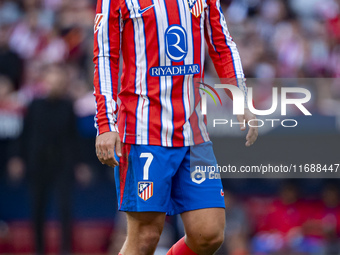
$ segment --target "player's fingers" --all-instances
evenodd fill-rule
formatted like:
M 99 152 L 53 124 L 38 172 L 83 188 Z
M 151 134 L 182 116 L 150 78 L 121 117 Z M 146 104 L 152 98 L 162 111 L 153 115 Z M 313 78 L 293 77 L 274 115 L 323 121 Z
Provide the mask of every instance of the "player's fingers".
M 101 156 L 101 152 L 97 151 L 96 154 L 99 161 L 103 160 L 102 159 Z
M 113 158 L 112 161 L 112 165 L 111 163 L 112 167 L 114 167 L 119 166 L 119 162 L 115 159 L 117 158 Z
M 114 150 L 113 150 L 110 148 L 108 148 L 107 153 L 108 159 L 112 159 L 110 158 L 114 157 Z
M 118 157 L 121 157 L 122 156 L 121 147 L 122 146 L 121 143 L 120 139 L 117 139 L 115 146 L 115 150 Z
M 95 146 L 97 158 L 99 156 L 99 152 L 101 151 L 98 140 L 96 140 Z
M 99 160 L 100 154 L 99 147 L 97 145 L 95 146 L 96 154 L 96 155 Z
M 117 162 L 114 158 L 111 158 L 109 159 L 102 162 L 110 167 L 114 167 L 113 168 L 118 165 Z
M 115 157 L 114 153 L 114 149 L 109 149 L 108 152 L 108 157 L 106 161 L 109 163 L 105 163 L 108 165 L 112 167 L 118 166 L 119 164 Z
M 253 127 L 249 127 L 248 134 L 247 132 L 246 140 L 248 140 L 253 136 L 255 132 L 255 128 Z
M 240 129 L 241 131 L 245 131 L 246 129 L 245 120 L 245 116 L 243 115 L 237 115 L 237 119 L 240 124 Z
M 99 146 L 96 146 L 96 153 L 98 159 L 100 159 L 98 160 L 102 162 L 103 158 L 102 154 L 103 156 L 102 151 Z
M 108 148 L 107 152 L 107 156 L 106 161 L 112 161 L 114 158 L 114 150 L 110 148 Z
M 108 158 L 108 147 L 106 143 L 104 142 L 103 141 L 100 145 L 100 155 L 102 160 L 106 161 Z
M 118 163 L 115 159 L 113 150 L 108 150 L 105 154 L 105 156 L 103 156 L 103 153 L 99 153 L 98 159 L 99 159 L 101 163 L 107 165 L 111 167 L 114 167 L 118 165 Z
M 246 146 L 248 147 L 252 145 L 256 140 L 258 135 L 258 131 L 256 127 L 250 127 L 248 133 L 246 137 L 247 143 L 246 141 Z
M 108 162 L 111 167 L 115 167 L 119 165 L 119 163 L 116 159 L 114 153 L 112 155 L 108 160 Z
M 96 155 L 99 161 L 103 164 L 104 164 L 103 154 L 102 153 L 100 148 L 96 146 Z
M 107 150 L 103 150 L 102 152 L 103 156 L 103 160 L 107 161 L 108 159 L 108 154 Z

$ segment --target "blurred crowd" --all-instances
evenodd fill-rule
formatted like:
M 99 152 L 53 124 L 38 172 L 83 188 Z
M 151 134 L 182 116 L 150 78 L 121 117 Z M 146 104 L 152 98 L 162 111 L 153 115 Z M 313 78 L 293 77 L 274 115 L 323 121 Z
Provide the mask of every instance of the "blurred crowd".
M 53 84 L 59 82 L 55 76 L 55 68 L 48 68 L 56 64 L 58 71 L 63 77 L 63 85 L 62 97 L 66 97 L 74 102 L 74 110 L 78 117 L 93 116 L 95 111 L 94 100 L 92 94 L 92 84 L 93 66 L 92 62 L 93 36 L 93 22 L 95 14 L 95 1 L 84 0 L 70 1 L 49 0 L 45 1 L 37 0 L 15 0 L 11 1 L 1 0 L 0 5 L 0 142 L 0 149 L 1 155 L 6 155 L 6 149 L 8 140 L 16 138 L 21 133 L 23 125 L 23 117 L 28 106 L 34 99 L 44 97 L 53 89 Z M 92 132 L 93 126 L 91 122 L 90 127 L 83 125 L 84 132 Z M 3 166 L 4 162 L 0 162 L 0 170 Z M 6 157 L 2 156 L 0 160 L 4 161 Z
M 95 108 L 92 85 L 93 69 L 92 57 L 93 41 L 93 24 L 96 0 L 0 0 L 0 181 L 10 179 L 14 184 L 25 177 L 25 165 L 21 158 L 22 154 L 13 143 L 23 132 L 24 120 L 33 102 L 42 98 L 58 98 L 72 102 L 77 136 L 77 154 L 74 159 L 74 176 L 78 184 L 87 186 L 97 174 L 99 179 L 113 179 L 111 175 L 100 174 L 94 151 L 94 140 L 96 133 L 93 124 Z M 256 102 L 266 102 L 270 94 L 274 78 L 315 78 L 313 84 L 302 84 L 309 88 L 313 95 L 313 111 L 326 115 L 339 115 L 340 99 L 340 53 L 340 0 L 221 0 L 230 31 L 239 49 L 246 77 L 270 80 L 257 88 Z M 292 194 L 282 191 L 280 199 L 268 201 L 268 211 L 265 217 L 260 213 L 258 221 L 264 224 L 259 226 L 248 221 L 247 210 L 242 207 L 252 204 L 229 196 L 230 209 L 228 214 L 230 226 L 228 232 L 230 243 L 226 242 L 225 254 L 290 254 L 339 254 L 339 246 L 337 239 L 340 228 L 340 210 L 337 192 L 333 187 L 326 190 L 318 205 L 302 202 L 296 198 L 295 188 L 289 189 Z M 215 76 L 215 71 L 207 56 L 206 70 L 207 76 Z M 41 123 L 53 120 L 53 115 L 44 114 L 45 120 L 35 120 L 38 128 Z M 282 219 L 290 219 L 295 222 L 283 223 Z M 65 251 L 70 248 L 69 242 L 65 247 Z M 65 206 L 61 200 L 61 209 Z M 313 208 L 321 209 L 316 212 Z M 59 141 L 55 135 L 55 142 Z
M 230 6 L 225 12 L 231 32 L 237 43 L 240 51 L 244 69 L 247 77 L 255 77 L 259 78 L 263 77 L 300 78 L 307 77 L 311 78 L 320 77 L 339 77 L 340 31 L 339 7 L 340 3 L 338 0 L 284 0 L 280 1 L 274 0 L 239 0 L 232 1 Z

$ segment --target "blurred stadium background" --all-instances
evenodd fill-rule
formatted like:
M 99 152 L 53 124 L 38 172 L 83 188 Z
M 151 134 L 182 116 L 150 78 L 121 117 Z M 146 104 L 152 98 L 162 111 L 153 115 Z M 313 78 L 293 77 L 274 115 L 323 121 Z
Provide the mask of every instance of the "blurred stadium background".
M 33 219 L 43 219 L 39 212 L 46 209 L 46 223 L 43 235 L 46 241 L 46 252 L 66 254 L 117 254 L 124 239 L 125 222 L 123 213 L 117 213 L 113 170 L 100 164 L 95 157 L 94 142 L 96 132 L 93 125 L 93 117 L 95 109 L 92 87 L 93 66 L 92 61 L 93 24 L 96 0 L 0 0 L 0 254 L 35 254 L 35 244 Z M 244 138 L 233 134 L 221 137 L 213 137 L 216 155 L 220 164 L 248 165 L 266 163 L 339 163 L 340 125 L 340 51 L 340 0 L 221 0 L 230 31 L 239 48 L 246 77 L 259 79 L 290 78 L 317 78 L 320 82 L 303 84 L 312 92 L 313 99 L 308 107 L 313 113 L 312 120 L 303 119 L 299 127 L 288 132 L 280 127 L 260 137 L 257 145 L 249 150 L 244 148 Z M 237 255 L 256 254 L 313 254 L 317 255 L 340 254 L 340 218 L 339 181 L 336 174 L 333 179 L 224 179 L 227 210 L 226 241 L 219 254 Z M 27 166 L 22 158 L 33 152 L 33 148 L 22 148 L 23 123 L 32 102 L 38 98 L 67 98 L 73 102 L 73 112 L 67 112 L 76 125 L 67 133 L 76 139 L 70 141 L 72 167 L 58 171 L 64 174 L 44 179 L 36 178 L 35 174 L 27 170 Z M 167 219 L 163 235 L 156 254 L 166 254 L 167 249 L 184 233 L 179 217 L 172 217 Z M 272 82 L 256 88 L 256 103 L 265 106 L 270 97 Z M 44 128 L 44 123 L 53 123 L 59 112 L 34 121 Z M 208 57 L 205 69 L 208 77 L 215 77 L 215 72 Z M 62 235 L 61 226 L 69 230 L 69 235 Z M 59 224 L 59 215 L 64 215 L 64 224 Z M 38 194 L 47 194 L 46 203 Z M 57 158 L 57 152 L 48 152 Z M 65 240 L 64 245 L 61 249 L 61 240 Z

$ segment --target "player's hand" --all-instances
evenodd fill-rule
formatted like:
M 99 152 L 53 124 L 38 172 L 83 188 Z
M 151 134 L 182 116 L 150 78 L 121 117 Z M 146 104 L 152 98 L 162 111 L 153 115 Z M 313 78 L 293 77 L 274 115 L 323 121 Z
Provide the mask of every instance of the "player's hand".
M 118 133 L 116 132 L 107 132 L 100 135 L 96 138 L 96 154 L 99 160 L 102 164 L 105 164 L 111 167 L 114 167 L 119 165 L 118 161 L 115 159 L 114 152 L 116 152 L 117 156 L 120 157 L 122 156 L 121 151 L 121 141 Z
M 257 141 L 258 133 L 258 128 L 249 126 L 249 130 L 247 134 L 246 139 L 247 140 L 245 145 L 248 147 L 255 143 L 256 139 Z M 242 123 L 245 121 L 246 125 L 250 119 L 251 120 L 256 119 L 256 116 L 252 113 L 246 108 L 244 112 L 244 115 L 237 115 L 237 117 L 238 121 Z M 246 130 L 246 126 L 242 124 L 240 124 L 240 127 L 241 131 L 245 131 Z M 257 121 L 252 121 L 252 126 L 257 126 Z

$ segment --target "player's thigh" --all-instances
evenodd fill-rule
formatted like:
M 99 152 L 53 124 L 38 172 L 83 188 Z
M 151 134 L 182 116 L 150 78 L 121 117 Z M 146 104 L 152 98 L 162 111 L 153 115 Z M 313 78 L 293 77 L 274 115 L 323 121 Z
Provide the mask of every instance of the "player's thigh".
M 189 238 L 198 239 L 196 238 L 214 239 L 223 237 L 224 230 L 225 226 L 225 208 L 205 208 L 207 209 L 202 209 L 184 212 L 181 215 L 184 225 L 186 234 Z

